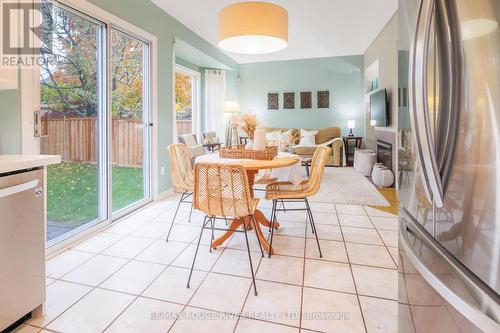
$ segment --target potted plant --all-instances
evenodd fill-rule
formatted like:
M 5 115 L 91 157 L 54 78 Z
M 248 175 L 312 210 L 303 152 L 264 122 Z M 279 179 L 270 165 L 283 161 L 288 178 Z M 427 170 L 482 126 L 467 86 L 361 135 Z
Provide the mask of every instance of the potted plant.
M 250 113 L 246 113 L 241 116 L 241 129 L 247 134 L 248 138 L 247 144 L 246 144 L 245 148 L 248 149 L 253 149 L 253 146 L 254 134 L 258 124 L 257 118 L 255 114 Z

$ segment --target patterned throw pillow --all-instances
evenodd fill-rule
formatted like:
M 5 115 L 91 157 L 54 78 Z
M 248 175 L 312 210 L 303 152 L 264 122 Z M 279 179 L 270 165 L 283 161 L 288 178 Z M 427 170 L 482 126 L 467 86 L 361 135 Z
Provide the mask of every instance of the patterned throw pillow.
M 291 139 L 292 144 L 296 145 L 299 144 L 301 135 L 300 134 L 300 130 L 298 129 L 293 129 L 292 132 L 292 141 Z

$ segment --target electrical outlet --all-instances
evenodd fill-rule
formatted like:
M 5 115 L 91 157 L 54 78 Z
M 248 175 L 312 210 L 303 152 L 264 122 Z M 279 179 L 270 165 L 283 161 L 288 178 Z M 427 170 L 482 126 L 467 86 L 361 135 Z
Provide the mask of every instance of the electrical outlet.
M 162 166 L 160 172 L 161 175 L 165 175 L 165 168 L 166 167 Z

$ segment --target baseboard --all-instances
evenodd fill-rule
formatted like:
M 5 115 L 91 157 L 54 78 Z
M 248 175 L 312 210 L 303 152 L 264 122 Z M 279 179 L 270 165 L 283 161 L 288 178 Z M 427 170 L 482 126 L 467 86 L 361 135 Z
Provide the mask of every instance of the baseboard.
M 165 199 L 174 194 L 174 189 L 172 188 L 170 188 L 166 190 L 158 194 L 158 195 L 155 201 L 160 201 Z

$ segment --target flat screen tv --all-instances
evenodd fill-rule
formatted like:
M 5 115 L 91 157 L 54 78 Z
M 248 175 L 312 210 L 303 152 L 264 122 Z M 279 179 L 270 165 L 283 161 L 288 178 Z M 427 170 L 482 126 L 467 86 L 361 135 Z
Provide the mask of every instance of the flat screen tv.
M 387 99 L 387 94 L 386 89 L 382 89 L 370 95 L 370 104 L 371 122 L 372 126 L 381 127 L 386 127 L 390 126 L 390 120 L 389 107 Z

